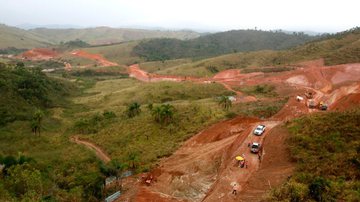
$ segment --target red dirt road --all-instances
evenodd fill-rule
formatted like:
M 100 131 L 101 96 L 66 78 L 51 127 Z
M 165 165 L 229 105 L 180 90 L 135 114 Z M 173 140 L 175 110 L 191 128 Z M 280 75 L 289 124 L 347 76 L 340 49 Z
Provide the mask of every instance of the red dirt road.
M 74 50 L 76 51 L 72 51 L 71 54 L 76 56 L 85 58 L 89 59 L 94 60 L 100 65 L 98 66 L 118 66 L 118 64 L 113 62 L 109 61 L 99 54 L 94 54 L 86 52 L 82 50 Z
M 77 144 L 81 144 L 94 151 L 95 151 L 95 153 L 98 158 L 105 163 L 107 163 L 111 160 L 110 158 L 101 148 L 94 144 L 88 141 L 79 139 L 79 137 L 75 136 L 74 136 L 70 138 L 71 141 Z

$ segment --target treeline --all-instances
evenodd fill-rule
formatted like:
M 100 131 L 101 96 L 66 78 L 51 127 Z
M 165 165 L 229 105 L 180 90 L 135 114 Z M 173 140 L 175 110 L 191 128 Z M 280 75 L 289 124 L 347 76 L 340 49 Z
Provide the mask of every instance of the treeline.
M 9 48 L 4 48 L 0 49 L 0 54 L 10 55 L 14 55 L 22 53 L 28 50 L 26 49 L 20 49 L 13 47 L 7 47 Z
M 195 58 L 208 57 L 237 52 L 254 51 L 267 49 L 272 50 L 278 50 L 285 49 L 296 46 L 317 38 L 317 37 L 307 35 L 301 32 L 295 32 L 292 34 L 288 34 L 278 31 L 241 30 L 235 30 L 203 36 L 198 38 L 182 41 L 184 40 L 173 39 L 167 38 L 146 40 L 139 43 L 133 50 L 133 54 L 144 58 L 149 61 L 174 59 L 181 58 Z
M 0 126 L 15 120 L 27 120 L 31 119 L 33 112 L 38 108 L 45 108 L 54 106 L 59 104 L 64 100 L 63 96 L 69 94 L 72 86 L 61 81 L 47 77 L 39 68 L 26 68 L 23 63 L 18 63 L 15 65 L 11 65 L 3 63 L 0 63 L 0 90 L 1 94 L 0 103 Z

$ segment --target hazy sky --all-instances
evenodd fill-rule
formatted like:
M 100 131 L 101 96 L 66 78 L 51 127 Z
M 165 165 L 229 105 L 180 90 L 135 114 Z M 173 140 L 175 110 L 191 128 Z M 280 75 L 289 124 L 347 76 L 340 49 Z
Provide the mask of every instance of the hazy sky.
M 27 23 L 41 25 L 57 24 L 62 25 L 76 25 L 84 27 L 92 26 L 102 26 L 123 27 L 136 26 L 159 27 L 173 29 L 181 29 L 186 28 L 198 30 L 222 30 L 256 28 L 265 30 L 274 29 L 296 30 L 294 31 L 307 30 L 322 32 L 330 32 L 341 31 L 360 25 L 360 0 L 354 0 L 0 0 L 0 23 L 11 25 L 17 25 Z

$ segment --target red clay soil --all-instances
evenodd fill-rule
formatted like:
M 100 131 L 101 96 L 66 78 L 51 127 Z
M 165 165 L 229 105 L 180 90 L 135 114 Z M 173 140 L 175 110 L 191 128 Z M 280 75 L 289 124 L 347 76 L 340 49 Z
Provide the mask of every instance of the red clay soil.
M 162 160 L 159 166 L 153 174 L 156 180 L 151 186 L 139 185 L 133 187 L 134 194 L 120 200 L 132 199 L 136 201 L 148 201 L 152 199 L 160 201 L 183 201 L 258 201 L 262 199 L 264 193 L 272 187 L 278 185 L 285 180 L 287 176 L 291 174 L 293 166 L 288 157 L 284 141 L 287 133 L 285 129 L 276 126 L 283 122 L 318 110 L 308 108 L 304 93 L 310 91 L 314 93 L 314 100 L 318 102 L 323 101 L 328 105 L 330 110 L 349 108 L 353 105 L 359 106 L 360 84 L 360 64 L 348 64 L 324 67 L 321 59 L 297 64 L 298 68 L 292 71 L 273 74 L 253 74 L 244 76 L 237 70 L 227 70 L 216 75 L 210 80 L 224 84 L 226 88 L 231 89 L 235 86 L 244 85 L 254 85 L 266 83 L 285 87 L 289 100 L 279 112 L 268 120 L 260 120 L 253 118 L 236 117 L 236 118 L 218 123 L 194 136 L 184 143 L 182 147 L 171 156 Z M 254 141 L 264 143 L 264 156 L 261 164 L 256 155 L 250 153 L 248 143 Z M 130 66 L 129 71 L 135 78 L 145 81 L 150 81 L 148 74 L 135 66 Z M 261 136 L 256 136 L 251 133 L 257 124 L 266 124 L 267 132 Z M 248 163 L 248 168 L 239 168 L 235 159 L 236 155 L 243 155 Z M 230 184 L 239 183 L 241 195 L 236 196 L 231 194 L 232 188 Z M 296 95 L 304 96 L 304 100 L 299 102 L 295 99 Z M 181 77 L 176 77 L 175 81 L 179 81 Z M 160 75 L 159 78 L 166 78 Z M 203 81 L 199 79 L 193 81 Z
M 44 48 L 34 48 L 36 49 L 32 49 L 25 52 L 20 55 L 21 58 L 29 60 L 49 60 L 54 58 L 58 56 L 58 54 L 55 50 Z
M 288 131 L 284 127 L 276 126 L 268 133 L 264 141 L 265 152 L 263 160 L 260 164 L 259 170 L 253 175 L 245 185 L 243 190 L 240 194 L 239 201 L 259 201 L 260 198 L 266 194 L 266 191 L 272 188 L 280 185 L 291 175 L 295 165 L 290 158 L 288 154 L 289 152 L 286 147 L 286 143 L 285 141 L 288 135 Z
M 76 50 L 71 52 L 71 54 L 73 54 L 75 56 L 81 57 L 89 59 L 94 60 L 100 65 L 98 66 L 105 66 L 103 67 L 110 66 L 118 66 L 118 64 L 113 62 L 109 61 L 99 54 L 94 54 L 86 52 L 82 50 Z
M 128 72 L 130 77 L 133 77 L 141 81 L 148 82 L 168 81 L 173 81 L 177 82 L 184 81 L 191 81 L 200 82 L 205 81 L 205 79 L 197 78 L 196 77 L 182 76 L 162 75 L 157 74 L 149 73 L 143 70 L 141 70 L 138 64 L 135 64 L 128 67 Z
M 83 140 L 76 136 L 74 136 L 70 138 L 71 141 L 77 144 L 81 144 L 94 151 L 95 151 L 96 156 L 102 161 L 105 163 L 107 163 L 111 160 L 109 156 L 100 148 L 96 145 L 86 140 Z
M 360 106 L 360 93 L 353 93 L 355 94 L 350 94 L 346 96 L 345 96 L 338 100 L 335 104 L 330 107 L 330 109 L 334 110 L 341 111 L 352 109 L 357 107 Z

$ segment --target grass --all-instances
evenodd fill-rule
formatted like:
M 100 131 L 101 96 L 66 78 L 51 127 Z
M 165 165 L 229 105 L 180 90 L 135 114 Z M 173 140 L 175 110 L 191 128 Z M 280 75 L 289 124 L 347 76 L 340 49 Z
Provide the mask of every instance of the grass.
M 132 55 L 131 53 L 132 49 L 136 46 L 138 42 L 134 41 L 130 42 L 126 42 L 119 44 L 113 45 L 101 46 L 88 48 L 82 49 L 87 52 L 96 54 L 100 54 L 105 58 L 110 61 L 115 62 L 119 64 L 128 65 L 144 61 L 138 57 Z
M 101 114 L 105 111 L 113 111 L 117 116 L 110 121 L 100 121 L 99 124 L 106 127 L 97 127 L 91 132 L 81 136 L 82 138 L 91 140 L 102 147 L 111 157 L 123 162 L 127 162 L 129 154 L 134 153 L 138 154 L 139 164 L 138 171 L 149 169 L 157 162 L 158 158 L 169 155 L 179 147 L 182 142 L 210 124 L 219 120 L 225 118 L 226 113 L 217 103 L 214 98 L 223 95 L 231 95 L 233 93 L 225 89 L 222 85 L 216 84 L 198 84 L 187 82 L 176 83 L 172 82 L 143 83 L 133 79 L 117 79 L 97 82 L 94 87 L 86 91 L 88 96 L 79 97 L 74 100 L 78 104 L 89 106 L 90 110 L 80 112 L 75 114 L 76 120 L 86 119 L 91 120 L 97 114 Z M 169 103 L 175 107 L 174 120 L 168 125 L 156 123 L 147 107 L 148 103 L 156 106 L 164 102 Z M 129 119 L 125 114 L 128 104 L 136 102 L 142 105 L 140 115 Z
M 269 101 L 264 100 L 256 101 L 257 102 L 240 103 L 232 106 L 230 113 L 236 114 L 244 116 L 258 117 L 261 118 L 268 118 L 274 115 L 284 106 L 287 101 L 287 99 L 281 99 L 277 100 L 267 100 Z
M 278 94 L 276 92 L 275 86 L 267 84 L 263 84 L 261 85 L 249 86 L 237 88 L 234 89 L 237 90 L 238 90 L 248 95 L 252 95 L 258 97 L 256 98 L 271 97 L 276 97 Z
M 360 116 L 360 109 L 342 112 L 319 113 L 294 120 L 287 124 L 287 128 L 290 134 L 287 140 L 292 158 L 296 163 L 296 169 L 291 179 L 279 188 L 273 189 L 269 196 L 269 201 L 356 201 L 360 198 L 359 189 L 359 178 L 360 160 L 359 155 L 360 135 L 360 128 L 358 127 Z
M 141 114 L 133 118 L 128 118 L 120 113 L 120 115 L 114 123 L 95 134 L 87 135 L 81 137 L 89 139 L 104 148 L 111 157 L 121 162 L 127 162 L 131 153 L 137 154 L 139 165 L 136 171 L 147 171 L 152 168 L 159 158 L 171 155 L 181 144 L 181 143 L 207 126 L 223 118 L 225 114 L 223 110 L 214 103 L 201 104 L 188 102 L 178 102 L 173 104 L 175 108 L 174 120 L 168 125 L 164 125 L 156 123 L 150 112 L 145 106 L 141 107 Z
M 123 106 L 133 102 L 137 102 L 141 104 L 170 102 L 180 100 L 196 100 L 216 97 L 223 95 L 232 95 L 233 92 L 226 90 L 222 85 L 214 83 L 208 84 L 197 84 L 189 82 L 183 82 L 179 83 L 167 81 L 152 83 L 144 83 L 131 79 L 123 79 L 119 80 L 108 80 L 97 83 L 94 88 L 86 92 L 91 93 L 94 95 L 77 99 L 76 102 L 82 104 L 88 104 L 91 106 L 96 106 L 101 108 L 105 108 L 108 106 Z
M 49 45 L 49 41 L 48 41 L 42 37 L 36 34 L 31 33 L 21 29 L 0 24 L 0 49 L 5 48 L 13 47 L 18 48 L 27 48 L 44 47 L 48 45 Z
M 273 51 L 267 50 L 229 54 L 202 60 L 191 63 L 182 64 L 158 71 L 161 74 L 166 74 L 188 76 L 195 76 L 202 77 L 215 75 L 218 71 L 222 71 L 228 69 L 241 69 L 245 73 L 256 71 L 266 72 L 264 73 L 273 72 L 286 71 L 290 70 L 293 65 L 299 62 L 321 58 L 324 58 L 326 65 L 331 65 L 360 62 L 360 33 L 350 33 L 339 37 L 334 37 L 318 41 L 308 43 L 288 50 L 278 51 Z
M 294 68 L 288 67 L 282 67 L 278 66 L 280 67 L 272 67 L 256 68 L 245 68 L 241 70 L 241 73 L 245 73 L 260 72 L 269 73 L 274 72 L 278 72 L 289 71 L 294 70 Z
M 175 66 L 192 62 L 192 60 L 188 59 L 178 59 L 174 60 L 165 60 L 164 62 L 158 61 L 148 62 L 144 62 L 139 64 L 140 68 L 146 71 L 151 73 L 165 70 L 174 66 Z
M 89 59 L 81 57 L 78 57 L 73 55 L 69 53 L 68 54 L 64 54 L 60 59 L 59 57 L 59 61 L 71 63 L 70 64 L 75 67 L 80 66 L 90 65 L 91 66 L 95 66 L 96 62 L 96 61 Z

